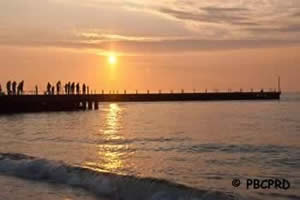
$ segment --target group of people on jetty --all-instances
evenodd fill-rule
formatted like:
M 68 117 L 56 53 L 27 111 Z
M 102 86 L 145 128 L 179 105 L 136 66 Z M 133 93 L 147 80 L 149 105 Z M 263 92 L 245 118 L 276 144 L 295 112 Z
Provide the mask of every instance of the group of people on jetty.
M 61 95 L 59 94 L 63 93 L 63 89 L 64 89 L 64 94 L 70 95 L 77 94 L 89 94 L 90 92 L 89 86 L 87 86 L 84 82 L 81 87 L 80 83 L 70 82 L 66 83 L 62 89 L 62 85 L 61 81 L 59 81 L 55 84 L 57 85 L 51 85 L 51 84 L 49 81 L 46 87 L 46 91 L 45 94 L 48 95 L 56 95 L 54 94 Z M 37 88 L 36 86 L 36 93 L 38 93 Z
M 8 81 L 6 85 L 7 95 L 22 95 L 24 92 L 24 80 L 22 80 L 22 81 L 18 83 L 15 81 Z M 0 95 L 4 95 L 4 92 L 3 92 L 1 84 L 0 85 Z
M 89 94 L 90 92 L 90 88 L 84 82 L 81 87 L 80 83 L 70 82 L 66 83 L 62 89 L 62 85 L 61 81 L 59 81 L 54 85 L 53 85 L 49 82 L 47 83 L 46 90 L 44 93 L 46 95 L 57 95 L 64 94 L 68 95 L 81 94 Z M 6 85 L 6 94 L 9 95 L 23 95 L 24 93 L 24 81 L 22 80 L 19 84 L 15 81 L 8 81 Z M 0 83 L 0 95 L 5 95 L 5 93 Z M 36 84 L 34 93 L 37 95 L 39 94 L 38 87 Z

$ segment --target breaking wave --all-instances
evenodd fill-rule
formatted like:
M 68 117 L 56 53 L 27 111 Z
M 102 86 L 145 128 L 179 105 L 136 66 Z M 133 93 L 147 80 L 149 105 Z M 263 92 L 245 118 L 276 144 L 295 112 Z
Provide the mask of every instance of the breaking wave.
M 57 184 L 63 184 L 84 189 L 100 197 L 105 197 L 112 200 L 216 200 L 220 199 L 224 200 L 241 199 L 231 193 L 201 190 L 170 182 L 162 179 L 146 178 L 141 178 L 133 176 L 125 176 L 114 174 L 100 172 L 80 167 L 69 165 L 63 162 L 45 160 L 22 154 L 10 153 L 0 153 L 0 174 L 4 175 L 17 177 L 36 181 L 40 181 Z

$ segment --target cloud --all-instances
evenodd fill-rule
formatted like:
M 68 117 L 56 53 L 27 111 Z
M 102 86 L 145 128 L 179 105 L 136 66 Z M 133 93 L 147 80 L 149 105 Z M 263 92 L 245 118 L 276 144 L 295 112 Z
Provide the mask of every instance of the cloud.
M 300 17 L 300 11 L 298 12 L 296 12 L 292 14 L 292 17 Z
M 300 34 L 300 24 L 293 24 L 295 25 L 290 25 L 279 27 L 263 27 L 249 28 L 246 30 L 251 31 L 257 33 L 271 33 L 273 32 L 277 33 L 275 32 L 289 33 L 294 32 L 298 33 L 299 32 Z
M 105 37 L 101 39 L 97 37 L 93 36 L 93 39 L 90 38 L 69 40 L 45 41 L 31 40 L 33 41 L 25 40 L 13 40 L 15 41 L 0 40 L 1 45 L 6 45 L 24 47 L 50 47 L 71 49 L 80 50 L 91 50 L 96 52 L 101 51 L 111 51 L 111 50 L 130 55 L 149 54 L 154 54 L 158 55 L 165 54 L 179 54 L 191 52 L 207 51 L 240 49 L 247 48 L 264 48 L 275 47 L 298 46 L 300 45 L 300 40 L 292 40 L 288 41 L 284 40 L 201 40 L 194 38 L 151 38 L 145 39 L 132 37 L 129 41 L 126 36 L 118 36 L 118 40 L 108 40 Z M 116 36 L 110 36 L 113 38 Z
M 237 2 L 233 0 L 222 1 L 218 0 L 204 1 L 201 0 L 197 1 L 192 1 L 195 3 L 190 6 L 190 2 L 182 1 L 178 4 L 176 0 L 171 6 L 162 6 L 156 9 L 160 13 L 182 22 L 187 27 L 196 32 L 203 35 L 203 30 L 216 33 L 208 35 L 207 39 L 213 39 L 213 37 L 229 39 L 252 40 L 261 40 L 265 39 L 270 40 L 294 40 L 300 37 L 299 26 L 300 28 L 300 21 L 297 19 L 300 15 L 300 1 L 296 0 L 291 0 L 283 1 L 275 0 L 255 1 L 242 0 Z
M 205 7 L 207 8 L 202 8 L 197 12 L 193 11 L 193 12 L 181 10 L 172 9 L 168 8 L 160 8 L 159 11 L 163 13 L 174 17 L 178 19 L 185 20 L 189 20 L 204 23 L 223 23 L 237 25 L 257 25 L 257 23 L 253 22 L 247 15 L 248 9 L 242 8 L 229 8 L 209 7 Z
M 216 7 L 210 6 L 212 7 L 204 7 L 200 9 L 211 12 L 246 12 L 250 10 L 246 8 L 232 7 Z
M 300 44 L 300 40 L 289 41 L 271 40 L 208 40 L 186 39 L 177 40 L 172 40 L 150 41 L 121 41 L 113 43 L 114 47 L 123 52 L 130 52 L 139 53 L 139 52 L 155 54 L 168 53 L 175 53 L 192 52 L 212 50 L 218 50 L 250 48 L 263 48 L 270 47 L 291 46 Z M 108 49 L 111 47 L 112 43 L 104 42 L 90 47 L 94 47 L 104 49 Z
M 100 42 L 126 41 L 155 41 L 159 40 L 159 38 L 151 37 L 144 37 L 134 36 L 130 36 L 115 34 L 107 34 L 91 32 L 85 32 L 81 33 L 78 33 L 77 35 L 79 39 L 91 42 L 91 43 Z
M 147 0 L 142 1 L 136 0 L 88 0 L 84 1 L 58 0 L 39 1 L 31 0 L 19 0 L 17 1 L 0 1 L 0 45 L 29 46 L 50 46 L 77 49 L 109 49 L 112 45 L 118 47 L 120 51 L 156 53 L 211 50 L 220 49 L 253 48 L 257 48 L 299 44 L 300 32 L 300 22 L 298 18 L 300 14 L 300 0 L 267 0 L 261 1 L 237 0 L 163 0 L 159 1 Z

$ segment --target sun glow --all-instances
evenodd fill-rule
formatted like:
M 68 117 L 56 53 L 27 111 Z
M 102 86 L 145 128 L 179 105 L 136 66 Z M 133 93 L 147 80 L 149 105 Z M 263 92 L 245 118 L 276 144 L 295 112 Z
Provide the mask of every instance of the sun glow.
M 113 65 L 117 63 L 117 59 L 116 55 L 112 54 L 108 56 L 108 63 L 111 65 Z

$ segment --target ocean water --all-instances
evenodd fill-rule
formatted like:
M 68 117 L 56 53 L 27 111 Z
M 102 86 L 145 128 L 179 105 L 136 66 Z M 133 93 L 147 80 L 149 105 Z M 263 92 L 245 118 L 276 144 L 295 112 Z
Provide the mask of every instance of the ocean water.
M 0 199 L 16 199 L 33 200 L 37 199 L 88 200 L 98 199 L 105 200 L 165 200 L 246 199 L 270 200 L 277 199 L 300 199 L 300 94 L 283 94 L 281 101 L 245 101 L 185 102 L 125 103 L 102 103 L 98 111 L 36 113 L 0 115 Z M 287 179 L 291 187 L 286 190 L 273 188 L 261 189 L 246 188 L 246 179 Z M 232 187 L 232 180 L 239 177 L 241 183 L 240 187 Z

